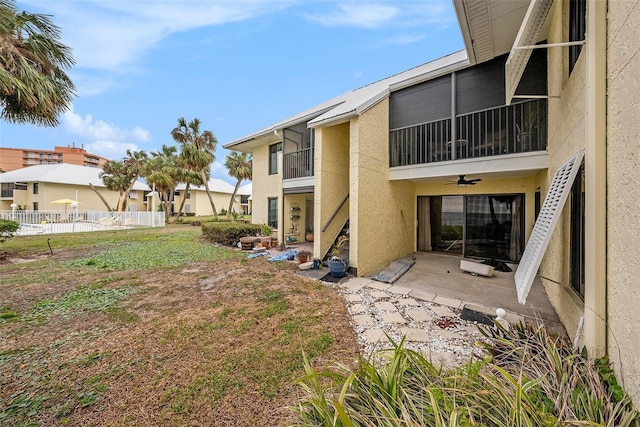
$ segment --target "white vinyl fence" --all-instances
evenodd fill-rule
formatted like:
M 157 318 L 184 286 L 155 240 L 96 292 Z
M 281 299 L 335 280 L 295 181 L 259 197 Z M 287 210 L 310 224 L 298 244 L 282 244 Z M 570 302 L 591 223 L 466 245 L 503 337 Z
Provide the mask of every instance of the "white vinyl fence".
M 12 220 L 21 223 L 16 235 L 31 235 L 94 231 L 144 227 L 165 227 L 165 221 L 164 212 L 124 212 L 120 213 L 103 211 L 76 211 L 70 209 L 66 211 L 0 211 L 0 219 Z

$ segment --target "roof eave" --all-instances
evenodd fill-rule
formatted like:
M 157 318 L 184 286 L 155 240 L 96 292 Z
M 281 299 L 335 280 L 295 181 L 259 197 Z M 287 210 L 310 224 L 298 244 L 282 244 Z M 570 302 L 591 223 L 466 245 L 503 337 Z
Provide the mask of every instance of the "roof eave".
M 476 58 L 475 53 L 473 46 L 473 41 L 471 37 L 471 33 L 468 22 L 465 8 L 463 0 L 453 0 L 454 9 L 455 11 L 463 40 L 468 57 L 469 64 L 473 66 L 476 62 Z

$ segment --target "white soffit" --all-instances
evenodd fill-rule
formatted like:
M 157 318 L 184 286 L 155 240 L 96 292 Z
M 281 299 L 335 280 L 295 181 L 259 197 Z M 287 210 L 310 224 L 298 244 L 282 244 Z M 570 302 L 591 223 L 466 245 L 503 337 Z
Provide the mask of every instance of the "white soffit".
M 562 166 L 556 172 L 546 196 L 521 260 L 515 274 L 515 283 L 519 302 L 524 305 L 541 262 L 561 213 L 581 164 L 584 154 L 584 149 L 581 149 Z
M 528 8 L 505 65 L 506 105 L 510 105 L 530 57 L 532 52 L 531 48 L 526 48 L 534 45 L 542 39 L 549 12 L 553 4 L 553 0 L 532 0 Z

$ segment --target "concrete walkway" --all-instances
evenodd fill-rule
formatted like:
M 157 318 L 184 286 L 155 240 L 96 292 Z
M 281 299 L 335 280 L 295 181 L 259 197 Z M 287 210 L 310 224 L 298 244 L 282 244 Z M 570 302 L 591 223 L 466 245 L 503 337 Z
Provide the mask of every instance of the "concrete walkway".
M 493 277 L 474 276 L 459 269 L 461 257 L 435 253 L 415 253 L 416 262 L 405 274 L 392 284 L 375 281 L 367 277 L 345 277 L 335 285 L 344 299 L 365 354 L 369 354 L 374 350 L 389 347 L 388 336 L 398 343 L 404 336 L 408 347 L 429 354 L 432 360 L 448 366 L 467 362 L 472 353 L 477 350 L 477 341 L 483 339 L 473 314 L 495 316 L 496 308 L 502 308 L 506 311 L 505 320 L 513 324 L 520 321 L 542 323 L 550 330 L 561 334 L 565 332 L 539 280 L 534 283 L 526 305 L 518 304 L 513 277 L 516 266 L 511 264 L 512 272 L 495 272 Z M 299 272 L 305 276 L 319 279 L 328 273 L 327 269 Z

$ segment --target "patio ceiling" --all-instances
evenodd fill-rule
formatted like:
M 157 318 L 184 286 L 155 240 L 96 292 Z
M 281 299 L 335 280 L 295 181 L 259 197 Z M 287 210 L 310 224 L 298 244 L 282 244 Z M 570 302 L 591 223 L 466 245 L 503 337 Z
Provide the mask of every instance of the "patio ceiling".
M 530 0 L 454 0 L 454 5 L 468 55 L 471 63 L 479 63 L 487 61 L 509 52 L 513 45 L 528 8 Z

